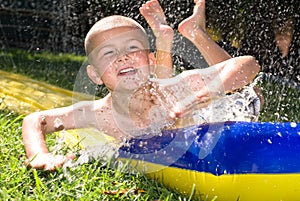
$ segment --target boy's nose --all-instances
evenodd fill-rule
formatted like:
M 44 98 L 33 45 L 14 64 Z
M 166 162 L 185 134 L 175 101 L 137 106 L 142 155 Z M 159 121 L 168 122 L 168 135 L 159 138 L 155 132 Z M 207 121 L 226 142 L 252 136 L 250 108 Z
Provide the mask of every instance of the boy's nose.
M 129 55 L 128 57 L 127 53 L 123 53 L 119 55 L 117 59 L 118 62 L 127 61 L 129 60 Z

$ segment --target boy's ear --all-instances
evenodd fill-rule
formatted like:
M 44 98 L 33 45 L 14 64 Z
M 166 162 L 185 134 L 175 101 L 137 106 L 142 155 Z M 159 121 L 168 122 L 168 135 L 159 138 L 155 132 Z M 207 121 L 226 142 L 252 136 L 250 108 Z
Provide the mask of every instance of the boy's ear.
M 149 61 L 150 65 L 155 65 L 156 61 L 156 57 L 155 57 L 154 53 L 150 52 L 152 53 L 149 53 L 149 54 L 148 58 L 149 56 Z
M 150 52 L 152 53 L 149 53 L 148 59 L 149 57 L 150 70 L 153 74 L 155 70 L 155 68 L 154 70 L 156 62 L 156 58 L 154 54 L 155 53 Z
M 98 73 L 92 65 L 88 65 L 87 68 L 87 73 L 89 77 L 94 83 L 98 85 L 102 85 L 103 83 L 101 79 L 101 78 Z

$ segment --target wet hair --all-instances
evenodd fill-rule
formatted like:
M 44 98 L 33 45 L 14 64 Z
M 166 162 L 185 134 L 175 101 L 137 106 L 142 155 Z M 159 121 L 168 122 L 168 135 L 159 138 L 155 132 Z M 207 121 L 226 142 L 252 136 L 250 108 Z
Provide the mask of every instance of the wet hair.
M 139 23 L 132 19 L 131 18 L 119 15 L 113 15 L 111 16 L 110 16 L 103 18 L 94 24 L 89 31 L 86 36 L 85 41 L 85 51 L 87 55 L 92 51 L 90 48 L 90 44 L 94 36 L 100 34 L 105 31 L 116 28 L 123 27 L 131 27 L 135 29 L 141 30 L 145 35 L 145 38 L 147 38 L 147 35 L 145 30 Z

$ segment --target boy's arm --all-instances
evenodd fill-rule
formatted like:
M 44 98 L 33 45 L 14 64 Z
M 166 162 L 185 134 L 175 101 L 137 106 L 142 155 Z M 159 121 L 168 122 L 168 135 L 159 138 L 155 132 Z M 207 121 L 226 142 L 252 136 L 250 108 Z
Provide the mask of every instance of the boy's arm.
M 71 154 L 66 156 L 56 155 L 49 153 L 46 143 L 46 134 L 56 131 L 75 128 L 74 115 L 74 109 L 73 105 L 68 107 L 54 109 L 33 113 L 25 117 L 23 121 L 22 130 L 23 141 L 28 159 L 26 162 L 29 166 L 37 169 L 52 170 L 63 165 L 64 162 L 68 159 L 73 159 L 74 155 Z
M 220 95 L 224 95 L 227 93 L 243 87 L 248 84 L 253 80 L 260 70 L 260 66 L 254 57 L 250 56 L 239 56 L 222 62 L 210 67 L 203 69 L 198 69 L 185 71 L 179 75 L 189 86 L 189 89 L 196 93 L 200 92 L 207 95 L 215 93 Z M 206 92 L 204 92 L 204 87 L 205 89 Z
M 167 91 L 169 96 L 164 97 L 165 101 L 169 106 L 172 112 L 171 116 L 181 116 L 189 110 L 194 104 L 202 104 L 206 106 L 208 102 L 231 91 L 241 88 L 252 81 L 261 68 L 253 56 L 240 56 L 225 61 L 210 67 L 202 69 L 187 70 L 173 78 L 162 80 L 164 79 L 152 79 L 152 81 L 157 82 L 159 87 L 159 91 Z M 163 96 L 167 95 L 162 94 Z
M 216 70 L 217 74 L 215 78 L 212 76 L 208 76 L 208 78 L 206 78 L 206 85 L 213 84 L 216 80 L 220 79 L 221 82 L 218 84 L 223 85 L 218 88 L 224 88 L 224 91 L 220 91 L 225 94 L 227 93 L 243 87 L 248 84 L 253 80 L 260 70 L 260 66 L 256 60 L 253 56 L 239 56 L 222 62 L 213 66 Z

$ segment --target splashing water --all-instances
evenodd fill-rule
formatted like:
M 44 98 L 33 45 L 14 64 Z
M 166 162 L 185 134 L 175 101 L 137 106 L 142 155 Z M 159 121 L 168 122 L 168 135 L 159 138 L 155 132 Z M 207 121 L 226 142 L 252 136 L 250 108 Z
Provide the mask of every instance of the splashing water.
M 224 96 L 218 99 L 212 101 L 208 107 L 197 110 L 193 112 L 195 120 L 198 124 L 200 123 L 211 122 L 238 121 L 250 121 L 257 120 L 260 107 L 260 101 L 257 95 L 253 89 L 254 88 L 250 86 L 245 88 L 241 91 L 236 92 L 233 94 Z M 205 120 L 205 122 L 202 121 Z
M 116 147 L 109 143 L 105 144 L 101 145 L 103 146 L 88 147 L 84 150 L 80 150 L 79 153 L 80 156 L 78 158 L 75 162 L 71 161 L 69 161 L 66 163 L 65 163 L 64 167 L 73 167 L 87 163 L 97 160 L 98 161 L 102 163 L 100 164 L 106 165 L 112 161 L 114 161 L 118 156 L 118 150 Z
M 66 168 L 72 168 L 83 164 L 88 163 L 95 161 L 98 161 L 101 165 L 106 166 L 112 164 L 118 156 L 118 149 L 120 146 L 120 144 L 117 144 L 113 141 L 106 140 L 104 135 L 98 138 L 102 140 L 97 141 L 96 145 L 83 147 L 85 149 L 75 150 L 70 150 L 73 152 L 77 152 L 78 158 L 75 160 L 67 160 L 63 166 L 64 171 L 66 171 Z M 56 138 L 54 145 L 49 148 L 53 155 L 63 155 L 65 152 L 65 145 L 75 143 L 69 141 L 71 135 L 71 139 L 75 137 L 73 133 L 66 130 L 61 130 Z M 92 132 L 89 130 L 80 130 L 80 134 L 86 131 L 87 137 Z M 74 144 L 84 145 L 84 139 L 80 139 L 83 141 Z M 99 131 L 96 135 L 102 135 Z M 80 135 L 76 137 L 80 137 Z

